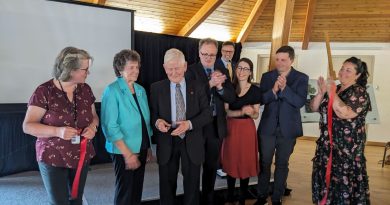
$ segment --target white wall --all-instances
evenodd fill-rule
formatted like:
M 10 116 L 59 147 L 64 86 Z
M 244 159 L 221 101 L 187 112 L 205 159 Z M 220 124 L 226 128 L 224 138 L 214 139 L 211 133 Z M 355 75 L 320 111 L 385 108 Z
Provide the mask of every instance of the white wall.
M 87 82 L 92 88 L 98 102 L 100 100 L 104 87 L 116 78 L 112 68 L 112 61 L 115 54 L 124 48 L 131 48 L 132 32 L 132 12 L 113 9 L 105 9 L 96 7 L 42 0 L 0 0 L 0 103 L 27 103 L 35 88 L 42 83 L 50 80 L 55 58 L 64 47 L 73 46 L 87 50 L 95 59 L 90 69 L 91 75 L 87 78 Z
M 332 55 L 373 55 L 375 56 L 373 72 L 373 85 L 375 89 L 375 95 L 379 112 L 380 124 L 372 124 L 368 126 L 368 141 L 381 142 L 386 142 L 390 141 L 390 108 L 389 104 L 390 100 L 390 43 L 331 43 L 331 47 Z M 290 46 L 294 47 L 296 54 L 298 57 L 298 65 L 297 69 L 309 75 L 310 78 L 316 79 L 321 75 L 326 77 L 327 71 L 327 56 L 325 43 L 309 43 L 309 50 L 301 50 L 301 42 L 291 42 Z M 244 43 L 241 55 L 241 57 L 247 57 L 251 59 L 256 67 L 258 54 L 269 55 L 270 51 L 270 42 L 260 42 L 258 43 Z M 305 136 L 319 136 L 318 123 L 304 123 L 303 126 Z

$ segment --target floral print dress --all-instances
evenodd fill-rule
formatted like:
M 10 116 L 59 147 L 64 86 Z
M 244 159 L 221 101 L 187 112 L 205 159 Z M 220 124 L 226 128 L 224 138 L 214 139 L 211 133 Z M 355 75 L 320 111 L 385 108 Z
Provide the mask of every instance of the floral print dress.
M 369 96 L 365 88 L 357 84 L 355 84 L 337 94 L 341 100 L 355 112 L 359 115 L 352 119 L 341 119 L 333 112 L 333 156 L 331 172 L 331 180 L 326 205 L 366 205 L 370 204 L 369 195 L 369 189 L 368 178 L 366 168 L 366 159 L 364 153 L 366 139 L 365 120 L 367 112 L 371 110 L 371 106 Z M 330 144 L 327 126 L 327 108 L 329 98 L 326 94 L 319 108 L 320 115 L 321 115 L 319 124 L 321 133 L 320 137 L 317 141 L 315 156 L 313 160 L 312 185 L 312 197 L 313 203 L 317 203 L 321 201 L 326 192 L 326 167 L 330 152 Z M 337 91 L 341 88 L 339 84 Z

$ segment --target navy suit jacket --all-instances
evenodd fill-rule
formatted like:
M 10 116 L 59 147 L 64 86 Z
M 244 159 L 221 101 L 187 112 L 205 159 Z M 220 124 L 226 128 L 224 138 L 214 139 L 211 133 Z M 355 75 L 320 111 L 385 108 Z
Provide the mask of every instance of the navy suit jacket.
M 227 71 L 227 67 L 225 67 L 225 65 L 222 60 L 221 58 L 218 58 L 215 63 L 215 67 L 222 68 L 226 68 Z M 235 70 L 236 63 L 232 61 L 231 60 L 232 66 L 232 72 L 236 71 Z
M 276 97 L 273 92 L 272 89 L 279 75 L 276 69 L 263 74 L 260 85 L 261 95 L 261 104 L 264 104 L 264 109 L 258 130 L 258 136 L 274 136 L 278 123 L 279 118 L 279 125 L 283 136 L 290 138 L 296 138 L 303 135 L 300 110 L 305 104 L 307 96 L 308 84 L 308 76 L 292 68 L 287 78 L 287 84 L 284 90 L 278 92 Z

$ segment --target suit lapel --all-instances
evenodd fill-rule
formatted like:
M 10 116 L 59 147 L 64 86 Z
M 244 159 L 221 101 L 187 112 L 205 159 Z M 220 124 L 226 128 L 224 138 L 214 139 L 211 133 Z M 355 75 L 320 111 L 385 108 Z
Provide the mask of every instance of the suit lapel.
M 206 73 L 201 63 L 197 63 L 199 64 L 196 66 L 196 72 L 198 72 L 198 74 L 200 77 L 202 82 L 208 82 L 208 78 Z
M 186 80 L 186 119 L 187 119 L 191 116 L 192 116 L 190 112 L 192 111 L 192 109 L 188 109 L 192 107 L 193 107 L 194 97 L 195 93 L 194 92 L 194 88 L 192 82 Z
M 297 71 L 293 68 L 291 68 L 291 70 L 288 76 L 287 77 L 287 85 L 291 86 L 294 82 L 297 76 Z
M 161 91 L 162 97 L 162 104 L 165 105 L 166 109 L 166 119 L 170 122 L 172 121 L 171 112 L 171 98 L 170 85 L 170 81 L 166 79 L 164 82 L 164 85 L 162 87 L 162 93 Z

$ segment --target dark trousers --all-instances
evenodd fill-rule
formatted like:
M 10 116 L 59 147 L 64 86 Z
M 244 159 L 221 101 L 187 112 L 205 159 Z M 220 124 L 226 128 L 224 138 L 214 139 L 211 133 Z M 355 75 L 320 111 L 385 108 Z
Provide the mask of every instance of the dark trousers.
M 217 121 L 214 117 L 214 121 L 204 127 L 205 147 L 205 160 L 203 164 L 202 183 L 202 204 L 214 204 L 214 188 L 216 177 L 216 170 L 218 169 L 220 161 L 220 149 L 222 144 L 222 140 L 218 138 L 217 125 Z
M 75 199 L 71 199 L 71 193 L 72 185 L 74 178 L 76 174 L 76 169 L 65 168 L 61 167 L 55 167 L 42 162 L 38 162 L 39 168 L 43 181 L 44 185 L 49 197 L 49 203 L 52 205 L 82 205 L 82 199 L 83 193 L 88 171 L 88 165 L 84 166 L 81 172 L 80 177 L 78 192 L 78 197 Z
M 275 154 L 275 161 L 274 184 L 273 194 L 271 198 L 273 202 L 274 201 L 279 201 L 281 200 L 285 190 L 286 182 L 289 170 L 289 159 L 294 149 L 296 142 L 296 138 L 288 138 L 282 135 L 279 127 L 275 131 L 275 136 L 260 136 L 259 144 L 260 142 L 260 173 L 258 179 L 258 188 L 259 198 L 264 198 L 268 197 L 269 185 L 270 178 L 271 172 L 271 167 L 274 154 Z
M 143 186 L 144 178 L 145 168 L 147 153 L 147 149 L 145 149 L 140 151 L 138 159 L 140 160 L 141 166 L 135 170 L 125 170 L 126 165 L 122 154 L 112 154 L 111 156 L 113 161 L 116 180 L 115 183 L 115 192 L 114 205 L 140 205 L 141 203 Z
M 247 191 L 248 193 L 249 178 L 243 178 L 245 179 L 240 179 L 240 190 L 239 201 L 240 203 L 245 202 Z M 227 200 L 228 202 L 232 202 L 236 199 L 234 199 L 234 194 L 236 179 L 228 175 L 227 177 L 228 193 Z
M 171 157 L 169 161 L 165 164 L 159 166 L 160 205 L 172 205 L 176 204 L 175 200 L 176 196 L 177 182 L 178 171 L 181 163 L 181 169 L 183 177 L 184 197 L 183 205 L 199 205 L 200 169 L 200 165 L 195 164 L 191 161 L 187 152 L 185 140 L 178 137 L 173 137 L 172 142 L 172 146 Z

